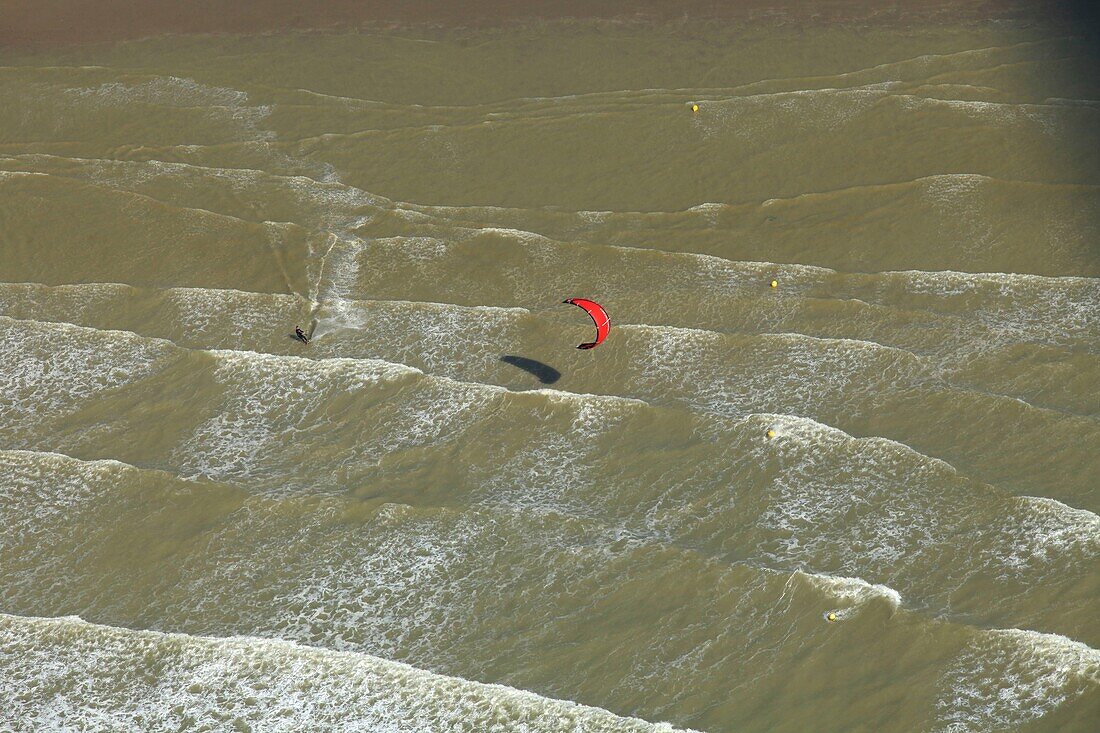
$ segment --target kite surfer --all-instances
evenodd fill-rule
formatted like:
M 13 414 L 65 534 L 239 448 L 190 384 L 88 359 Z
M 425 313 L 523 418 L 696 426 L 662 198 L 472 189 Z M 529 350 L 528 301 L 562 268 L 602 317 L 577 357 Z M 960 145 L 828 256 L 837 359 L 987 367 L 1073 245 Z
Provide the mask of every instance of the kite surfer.
M 299 327 L 295 327 L 295 337 L 304 344 L 309 345 L 310 339 Z

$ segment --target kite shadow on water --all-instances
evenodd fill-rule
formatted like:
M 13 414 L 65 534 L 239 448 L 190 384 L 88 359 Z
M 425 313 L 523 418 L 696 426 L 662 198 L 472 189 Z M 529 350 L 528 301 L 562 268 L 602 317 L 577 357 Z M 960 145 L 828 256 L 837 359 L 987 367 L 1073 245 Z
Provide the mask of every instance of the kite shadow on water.
M 561 373 L 554 368 L 544 363 L 529 358 L 513 355 L 504 355 L 500 357 L 501 361 L 517 367 L 535 376 L 542 384 L 553 384 L 561 378 Z

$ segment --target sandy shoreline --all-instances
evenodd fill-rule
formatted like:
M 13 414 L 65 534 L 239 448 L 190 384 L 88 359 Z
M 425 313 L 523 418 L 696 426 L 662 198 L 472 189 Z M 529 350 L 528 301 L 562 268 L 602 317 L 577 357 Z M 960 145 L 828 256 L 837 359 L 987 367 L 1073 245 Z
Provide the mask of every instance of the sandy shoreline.
M 459 3 L 442 0 L 413 0 L 392 3 L 357 0 L 261 0 L 243 3 L 226 0 L 142 0 L 9 0 L 4 3 L 0 25 L 0 47 L 31 48 L 127 40 L 165 34 L 222 33 L 259 33 L 283 30 L 336 29 L 412 25 L 482 27 L 521 22 L 568 19 L 628 19 L 661 21 L 694 20 L 743 21 L 764 19 L 795 22 L 881 22 L 953 20 L 1060 20 L 1080 30 L 1096 13 L 1083 2 L 1003 0 L 908 0 L 904 2 L 874 2 L 867 0 L 740 0 L 725 2 L 718 0 L 562 0 L 551 2 L 536 0 L 479 0 Z

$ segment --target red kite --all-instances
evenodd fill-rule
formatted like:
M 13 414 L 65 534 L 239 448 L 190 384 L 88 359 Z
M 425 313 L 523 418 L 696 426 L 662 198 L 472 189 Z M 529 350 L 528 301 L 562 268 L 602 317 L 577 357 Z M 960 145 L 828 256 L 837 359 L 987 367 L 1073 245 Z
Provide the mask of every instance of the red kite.
M 581 344 L 576 347 L 579 349 L 591 349 L 602 343 L 608 335 L 610 328 L 609 316 L 601 305 L 593 301 L 581 298 L 572 298 L 562 302 L 580 307 L 588 313 L 593 320 L 597 330 L 596 341 Z

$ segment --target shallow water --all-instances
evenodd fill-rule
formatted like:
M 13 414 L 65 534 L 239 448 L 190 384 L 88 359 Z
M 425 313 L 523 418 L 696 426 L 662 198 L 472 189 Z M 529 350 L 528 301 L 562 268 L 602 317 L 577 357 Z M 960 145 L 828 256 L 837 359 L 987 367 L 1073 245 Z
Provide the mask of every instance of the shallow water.
M 489 29 L 171 37 L 32 53 L 8 49 L 1 70 L 0 146 L 0 699 L 5 729 L 325 730 L 1084 731 L 1100 716 L 1100 496 L 1100 101 L 1089 43 L 1052 26 L 938 20 L 894 25 L 549 22 Z M 592 329 L 565 297 L 593 297 L 611 312 L 612 334 L 598 350 L 576 351 Z M 315 332 L 308 348 L 292 338 L 296 324 Z

